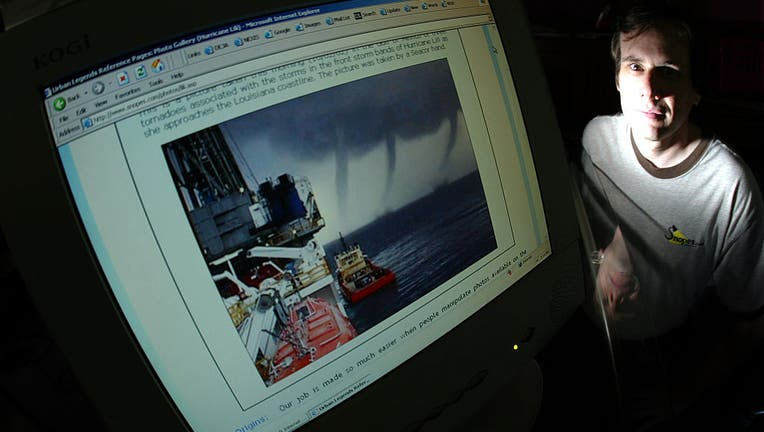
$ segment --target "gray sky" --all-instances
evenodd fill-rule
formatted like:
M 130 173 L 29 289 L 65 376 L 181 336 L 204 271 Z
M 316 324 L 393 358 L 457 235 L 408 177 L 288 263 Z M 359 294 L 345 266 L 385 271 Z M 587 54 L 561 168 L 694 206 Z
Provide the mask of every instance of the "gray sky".
M 405 68 L 324 90 L 228 121 L 221 126 L 237 158 L 244 156 L 246 163 L 239 162 L 245 178 L 256 189 L 254 177 L 260 182 L 269 177 L 274 179 L 285 172 L 297 177 L 307 177 L 310 181 L 320 209 L 328 224 L 317 237 L 321 243 L 336 239 L 338 231 L 349 232 L 362 226 L 388 211 L 395 210 L 431 192 L 437 186 L 464 176 L 477 168 L 447 62 L 443 60 Z M 452 130 L 452 120 L 457 127 Z

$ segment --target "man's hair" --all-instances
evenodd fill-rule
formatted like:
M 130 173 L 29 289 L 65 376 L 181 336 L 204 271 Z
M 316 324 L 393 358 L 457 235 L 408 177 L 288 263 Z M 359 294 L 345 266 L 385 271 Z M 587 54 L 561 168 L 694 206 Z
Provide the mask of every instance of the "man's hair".
M 690 23 L 687 17 L 682 16 L 677 10 L 668 5 L 665 1 L 655 0 L 644 0 L 635 2 L 617 17 L 614 31 L 611 41 L 611 55 L 615 65 L 615 72 L 619 71 L 621 59 L 621 35 L 629 34 L 629 39 L 639 36 L 646 31 L 660 27 L 663 30 L 667 30 L 671 32 L 672 39 L 686 42 L 689 51 L 691 63 L 694 64 L 695 56 L 694 38 Z

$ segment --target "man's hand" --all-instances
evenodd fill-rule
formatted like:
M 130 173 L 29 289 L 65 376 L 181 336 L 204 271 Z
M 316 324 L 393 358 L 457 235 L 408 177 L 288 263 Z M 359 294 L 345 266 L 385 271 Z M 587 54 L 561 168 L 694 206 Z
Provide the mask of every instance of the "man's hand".
M 620 227 L 618 227 L 611 242 L 604 250 L 600 251 L 600 261 L 596 281 L 596 294 L 595 299 L 601 303 L 608 317 L 616 321 L 635 318 L 638 311 L 639 283 L 633 271 L 633 267 Z

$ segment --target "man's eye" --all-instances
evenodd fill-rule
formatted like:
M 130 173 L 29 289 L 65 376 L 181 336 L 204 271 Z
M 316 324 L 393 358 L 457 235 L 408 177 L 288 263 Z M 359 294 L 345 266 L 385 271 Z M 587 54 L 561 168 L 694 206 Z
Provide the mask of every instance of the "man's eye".
M 628 64 L 628 69 L 632 71 L 642 71 L 643 69 L 640 64 L 632 63 L 630 64 Z
M 674 68 L 670 67 L 662 67 L 658 69 L 660 70 L 658 71 L 662 74 L 661 75 L 667 78 L 677 78 L 681 75 L 680 71 Z

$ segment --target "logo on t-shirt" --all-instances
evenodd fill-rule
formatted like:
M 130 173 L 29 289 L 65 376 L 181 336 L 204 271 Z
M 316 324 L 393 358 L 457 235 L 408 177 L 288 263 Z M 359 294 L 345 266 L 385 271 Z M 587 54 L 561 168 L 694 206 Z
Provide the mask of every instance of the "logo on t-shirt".
M 704 243 L 689 238 L 679 230 L 677 228 L 674 224 L 665 231 L 664 236 L 671 244 L 682 246 L 695 247 L 702 246 Z

